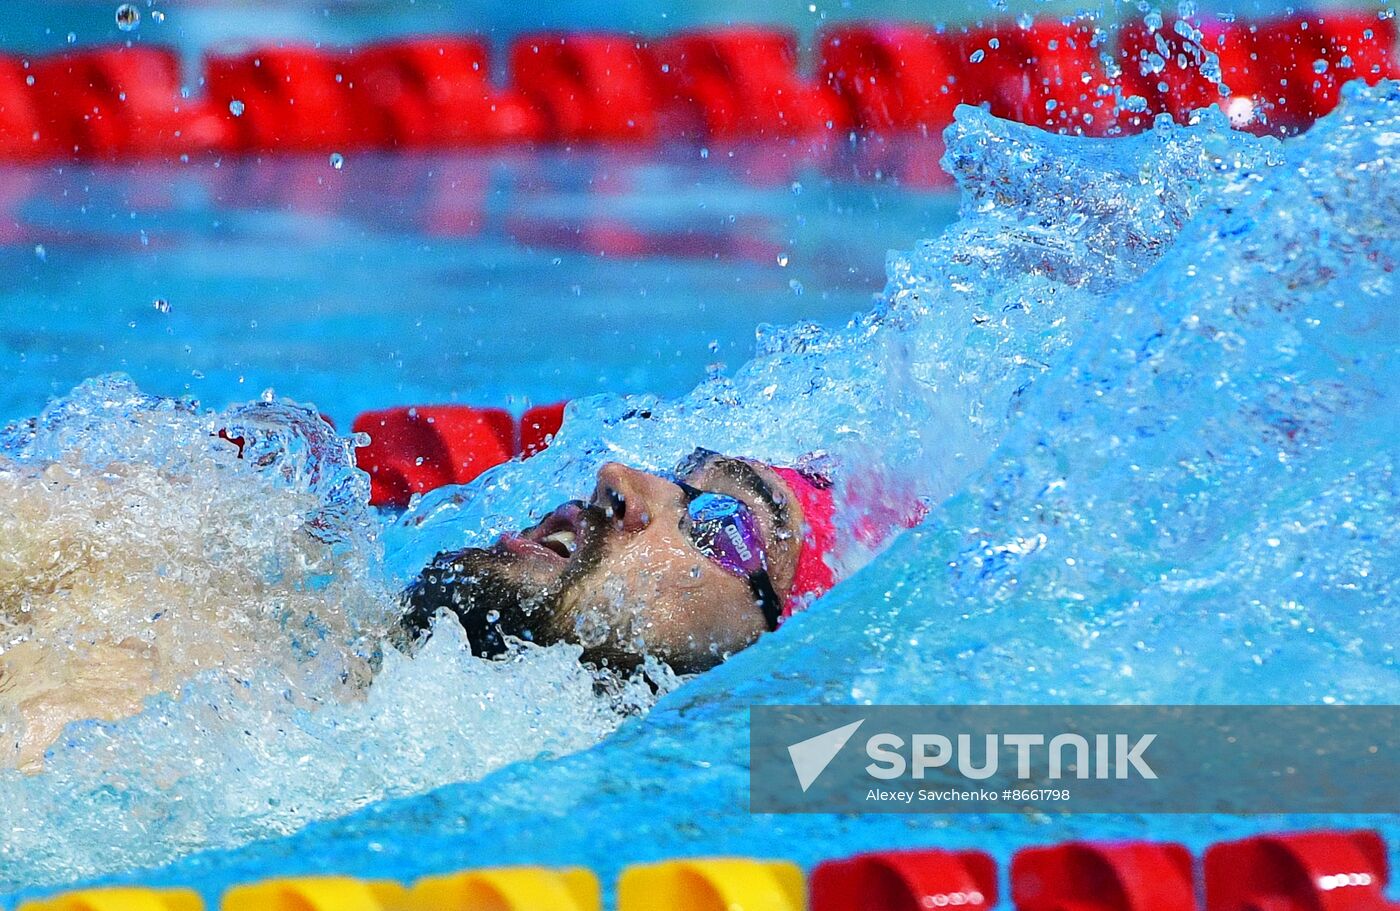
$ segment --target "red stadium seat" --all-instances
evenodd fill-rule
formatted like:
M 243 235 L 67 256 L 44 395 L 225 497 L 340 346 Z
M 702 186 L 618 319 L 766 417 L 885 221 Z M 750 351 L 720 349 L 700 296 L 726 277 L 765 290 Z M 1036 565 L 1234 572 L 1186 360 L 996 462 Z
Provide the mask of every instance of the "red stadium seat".
M 956 49 L 924 25 L 878 24 L 845 26 L 827 31 L 821 40 L 821 76 L 847 108 L 847 118 L 863 131 L 937 133 L 952 121 L 954 107 L 963 100 Z
M 657 134 L 657 102 L 656 67 L 648 49 L 638 39 L 622 34 L 548 34 L 526 36 L 513 43 L 510 64 L 512 84 L 543 114 L 550 138 L 566 141 L 588 140 L 653 139 Z
M 1400 905 L 1386 901 L 1383 893 L 1388 880 L 1385 844 L 1377 832 L 1361 831 L 1327 831 L 1265 835 L 1212 846 L 1205 854 L 1206 911 L 1395 911 Z
M 927 911 L 934 908 L 960 908 L 981 911 L 997 903 L 997 874 L 995 860 L 981 851 L 951 851 L 930 849 L 871 853 L 821 863 L 811 873 L 809 887 L 811 911 Z
M 544 123 L 541 115 L 513 90 L 498 90 L 491 84 L 487 49 L 481 41 L 463 36 L 392 41 L 371 45 L 356 51 L 347 62 L 361 143 L 378 148 L 451 148 L 543 139 Z
M 371 504 L 403 508 L 412 496 L 446 485 L 468 483 L 484 471 L 514 457 L 516 425 L 510 414 L 502 410 L 453 405 L 413 407 L 363 413 L 354 420 L 353 431 L 369 434 L 370 444 L 357 450 L 357 463 L 371 478 Z
M 1011 870 L 1012 898 L 1017 911 L 1194 911 L 1198 908 L 1191 855 L 1185 847 L 1177 844 L 1140 842 L 1104 843 L 1073 842 L 1049 847 L 1022 850 L 1014 855 Z
M 850 110 L 829 86 L 807 84 L 797 71 L 797 37 L 787 31 L 752 27 L 733 27 L 678 35 L 657 43 L 655 52 L 669 104 L 677 111 L 681 132 L 711 137 L 750 137 L 816 134 L 834 130 L 843 135 L 851 125 Z

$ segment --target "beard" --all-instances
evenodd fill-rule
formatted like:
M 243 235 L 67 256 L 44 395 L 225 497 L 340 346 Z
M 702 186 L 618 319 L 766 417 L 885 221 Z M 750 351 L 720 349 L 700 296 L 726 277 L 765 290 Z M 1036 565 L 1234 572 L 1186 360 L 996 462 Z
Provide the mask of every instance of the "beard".
M 591 506 L 581 510 L 577 530 L 577 548 L 562 571 L 552 582 L 542 585 L 523 570 L 519 557 L 498 544 L 488 548 L 467 548 L 438 554 L 402 594 L 403 610 L 394 639 L 405 651 L 412 651 L 430 636 L 435 617 L 443 611 L 451 612 L 465 631 L 474 655 L 492 659 L 507 653 L 514 639 L 547 646 L 559 642 L 577 642 L 576 624 L 571 616 L 572 592 L 598 573 L 606 551 L 611 526 L 601 509 Z

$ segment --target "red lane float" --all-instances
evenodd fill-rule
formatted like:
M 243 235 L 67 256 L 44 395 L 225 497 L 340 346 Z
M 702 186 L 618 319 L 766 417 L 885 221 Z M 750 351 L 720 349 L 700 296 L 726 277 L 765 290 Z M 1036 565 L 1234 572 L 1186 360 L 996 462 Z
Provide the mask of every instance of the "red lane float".
M 992 95 L 994 114 L 1002 104 L 1003 116 L 1043 128 L 1093 136 L 1106 135 L 1114 122 L 1112 99 L 1104 90 L 1109 84 L 1100 56 L 1108 38 L 1092 22 L 1079 20 L 1067 23 L 1051 21 L 1037 22 L 1026 30 L 1004 25 L 994 30 L 986 43 L 1000 37 L 1001 48 L 1012 48 L 1012 56 L 1002 58 L 1012 65 L 1009 71 L 1004 70 L 998 91 Z M 997 51 L 989 51 L 989 59 L 995 59 Z
M 953 110 L 965 97 L 958 75 L 961 67 L 956 48 L 926 25 L 878 24 L 836 27 L 827 31 L 821 41 L 819 75 L 846 107 L 848 120 L 857 128 L 867 132 L 917 132 L 926 134 L 939 131 L 952 120 Z
M 47 150 L 40 143 L 41 123 L 34 101 L 34 92 L 28 80 L 31 75 L 21 58 L 0 55 L 0 157 L 11 160 L 41 157 Z
M 1388 880 L 1386 847 L 1378 832 L 1360 830 L 1311 832 L 1265 835 L 1212 846 L 1206 851 L 1204 863 L 1207 911 L 1395 911 L 1400 905 L 1386 900 L 1383 894 Z
M 683 33 L 657 43 L 655 53 L 669 104 L 673 107 L 680 124 L 679 133 L 710 137 L 757 136 L 783 136 L 848 130 L 852 123 L 847 108 L 827 85 L 809 85 L 798 72 L 797 35 L 784 30 L 755 27 L 736 27 Z
M 547 448 L 562 424 L 567 401 L 552 404 L 536 406 L 527 409 L 521 419 L 519 439 L 521 456 L 527 458 Z
M 342 147 L 356 134 L 351 122 L 351 104 L 339 55 L 311 46 L 268 47 L 245 53 L 209 56 L 205 65 L 206 91 L 230 131 L 232 148 L 242 151 L 306 151 Z
M 358 115 L 356 127 L 361 143 L 373 147 L 414 148 L 451 148 L 542 139 L 545 125 L 542 116 L 514 90 L 498 90 L 491 84 L 487 48 L 482 41 L 462 36 L 400 40 L 375 44 L 356 50 L 347 61 L 350 95 Z
M 597 140 L 650 140 L 656 138 L 658 97 L 655 75 L 656 68 L 648 50 L 636 39 L 622 34 L 575 34 L 549 33 L 522 37 L 512 44 L 510 63 L 512 82 L 545 117 L 549 138 L 560 141 Z
M 562 423 L 566 402 L 531 407 L 518 422 L 504 409 L 454 405 L 438 405 L 394 408 L 362 413 L 352 423 L 353 432 L 367 434 L 370 443 L 356 450 L 357 465 L 371 476 L 371 505 L 403 509 L 412 497 L 447 485 L 468 483 L 486 470 L 519 455 L 527 458 L 547 448 Z
M 841 135 L 854 128 L 869 132 L 938 132 L 960 102 L 982 104 L 998 115 L 1053 130 L 1094 135 L 1141 130 L 1161 111 L 1183 120 L 1200 107 L 1218 104 L 1238 126 L 1261 132 L 1297 129 L 1336 107 L 1342 82 L 1359 77 L 1372 82 L 1395 75 L 1396 23 L 1368 12 L 1330 11 L 1248 22 L 1209 17 L 1170 20 L 1153 29 L 1142 21 L 1125 23 L 1115 49 L 1090 20 L 999 23 L 946 33 L 918 24 L 860 24 L 835 26 L 821 34 L 815 79 L 800 73 L 795 35 L 783 30 L 750 26 L 691 31 L 649 43 L 621 34 L 543 34 L 521 38 L 511 47 L 509 88 L 492 84 L 486 45 L 478 39 L 454 36 L 393 40 L 347 51 L 295 45 L 208 56 L 201 99 L 184 100 L 174 53 L 147 45 L 84 49 L 25 60 L 0 58 L 0 158 L 175 154 L 204 150 L 256 152 L 458 147 L 534 140 L 651 142 L 663 137 L 742 138 Z M 1123 72 L 1110 78 L 1102 59 L 1115 54 Z
M 1124 71 L 1124 96 L 1138 96 L 1146 100 L 1145 125 L 1157 114 L 1166 112 L 1179 122 L 1184 122 L 1194 110 L 1214 105 L 1220 106 L 1238 127 L 1257 123 L 1257 112 L 1273 106 L 1269 99 L 1267 61 L 1260 57 L 1252 28 L 1247 23 L 1205 19 L 1196 27 L 1184 22 L 1179 27 L 1191 34 L 1190 40 L 1178 32 L 1178 22 L 1170 20 L 1155 30 L 1140 21 L 1124 27 L 1120 52 Z M 1219 71 L 1220 84 L 1211 81 L 1200 70 L 1211 54 Z M 1229 88 L 1229 96 L 1221 95 L 1221 84 Z
M 1154 31 L 1140 21 L 1124 27 L 1120 46 L 1125 96 L 1139 95 L 1147 102 L 1143 117 L 1124 117 L 1124 126 L 1146 126 L 1156 113 L 1167 112 L 1181 123 L 1196 109 L 1217 104 L 1235 126 L 1261 132 L 1300 128 L 1332 111 L 1340 99 L 1340 84 L 1358 77 L 1370 84 L 1394 76 L 1393 51 L 1396 40 L 1396 23 L 1367 14 L 1339 12 L 1252 23 L 1205 18 L 1196 23 L 1173 19 Z M 1201 64 L 1219 71 L 1219 84 L 1209 81 L 1200 69 Z
M 1012 896 L 1017 911 L 1192 911 L 1199 907 L 1196 897 L 1191 854 L 1182 844 L 1135 842 L 1104 843 L 1074 842 L 1051 847 L 1027 849 L 1014 854 L 1011 870 Z
M 870 853 L 821 863 L 811 873 L 809 883 L 810 911 L 926 911 L 933 908 L 967 908 L 976 911 L 994 906 L 997 901 L 997 873 L 995 859 L 982 851 L 951 851 L 934 849 Z
M 32 103 L 37 114 L 39 145 L 69 154 L 108 157 L 124 154 L 175 154 L 214 147 L 224 139 L 217 120 L 208 116 L 201 102 L 187 103 L 181 99 L 179 59 L 172 50 L 146 46 L 92 48 L 33 60 L 25 80 L 32 76 Z
M 1294 124 L 1301 125 L 1331 112 L 1339 102 L 1341 84 L 1360 77 L 1369 84 L 1395 76 L 1393 53 L 1397 37 L 1395 20 L 1380 20 L 1374 15 L 1338 11 L 1305 16 L 1301 15 L 1264 24 L 1256 41 L 1259 46 L 1267 46 L 1281 102 Z
M 371 504 L 403 508 L 411 497 L 443 486 L 469 482 L 489 468 L 509 460 L 515 454 L 515 422 L 509 413 L 499 409 L 448 405 L 400 408 L 363 413 L 353 421 L 353 431 L 368 434 L 370 443 L 356 451 L 357 464 L 371 476 Z

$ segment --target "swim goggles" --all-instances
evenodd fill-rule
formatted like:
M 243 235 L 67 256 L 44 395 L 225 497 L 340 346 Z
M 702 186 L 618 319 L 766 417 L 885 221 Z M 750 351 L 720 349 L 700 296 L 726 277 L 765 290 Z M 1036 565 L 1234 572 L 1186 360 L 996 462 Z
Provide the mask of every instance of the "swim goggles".
M 687 510 L 681 521 L 681 529 L 704 556 L 727 573 L 747 581 L 770 631 L 776 630 L 781 614 L 781 604 L 768 573 L 759 525 L 751 510 L 739 499 L 723 494 L 699 490 L 683 482 L 677 482 L 686 500 Z

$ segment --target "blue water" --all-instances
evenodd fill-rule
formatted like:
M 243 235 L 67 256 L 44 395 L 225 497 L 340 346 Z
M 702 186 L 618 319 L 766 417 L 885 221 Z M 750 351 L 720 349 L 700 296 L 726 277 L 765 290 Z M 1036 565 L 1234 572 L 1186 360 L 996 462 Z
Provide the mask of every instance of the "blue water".
M 0 797 L 35 820 L 4 845 L 0 869 L 9 885 L 84 877 L 194 885 L 212 895 L 228 883 L 279 873 L 338 872 L 398 878 L 491 863 L 587 864 L 607 879 L 623 864 L 667 856 L 724 853 L 787 857 L 805 863 L 863 848 L 903 845 L 978 846 L 1004 857 L 1020 845 L 1080 837 L 1153 837 L 1192 845 L 1271 828 L 1370 824 L 1400 842 L 1394 818 L 754 816 L 747 812 L 747 707 L 758 702 L 1394 703 L 1400 695 L 1395 656 L 1400 499 L 1396 480 L 1400 321 L 1394 272 L 1400 257 L 1400 85 L 1350 92 L 1339 112 L 1288 144 L 1231 133 L 1217 117 L 1120 141 L 1052 137 L 964 108 L 950 133 L 946 164 L 962 188 L 959 221 L 890 261 L 881 301 L 855 319 L 763 330 L 756 352 L 679 397 L 604 396 L 577 402 L 556 445 L 540 457 L 428 497 L 382 530 L 357 510 L 335 438 L 279 400 L 220 416 L 180 411 L 111 379 L 90 385 L 0 446 L 24 465 L 170 459 L 231 505 L 266 494 L 266 517 L 335 518 L 352 557 L 327 558 L 327 577 L 373 606 L 374 592 L 352 592 L 348 572 L 400 579 L 440 546 L 481 540 L 580 485 L 606 457 L 658 468 L 697 444 L 776 461 L 821 448 L 847 469 L 840 494 L 871 506 L 869 487 L 928 500 L 929 517 L 879 555 L 843 554 L 858 573 L 792 622 L 710 674 L 676 685 L 656 668 L 665 696 L 653 708 L 636 692 L 632 711 L 594 703 L 566 648 L 525 649 L 513 664 L 482 666 L 442 627 L 424 657 L 387 661 L 362 703 L 333 699 L 317 660 L 235 683 L 207 677 L 129 721 L 72 728 L 35 777 L 0 772 Z M 272 471 L 237 466 L 209 440 L 210 427 L 262 421 Z M 446 782 L 457 782 L 327 820 L 372 800 Z M 161 489 L 175 505 L 200 494 L 163 477 Z M 286 545 L 270 539 L 256 555 L 275 558 Z M 137 472 L 114 488 L 158 482 Z M 175 861 L 154 871 L 112 872 Z
M 340 170 L 322 155 L 268 161 L 217 159 L 170 165 L 0 167 L 0 422 L 30 415 L 87 377 L 120 369 L 152 393 L 193 396 L 211 407 L 254 398 L 269 386 L 313 403 L 343 426 L 369 408 L 448 401 L 515 407 L 608 391 L 679 395 L 723 363 L 737 368 L 752 350 L 754 328 L 762 322 L 839 321 L 867 308 L 882 285 L 885 251 L 935 232 L 955 216 L 956 199 L 937 167 L 937 144 L 779 145 L 761 146 L 608 151 L 592 150 L 440 156 L 347 155 Z M 565 338 L 552 330 L 562 322 L 574 328 Z

